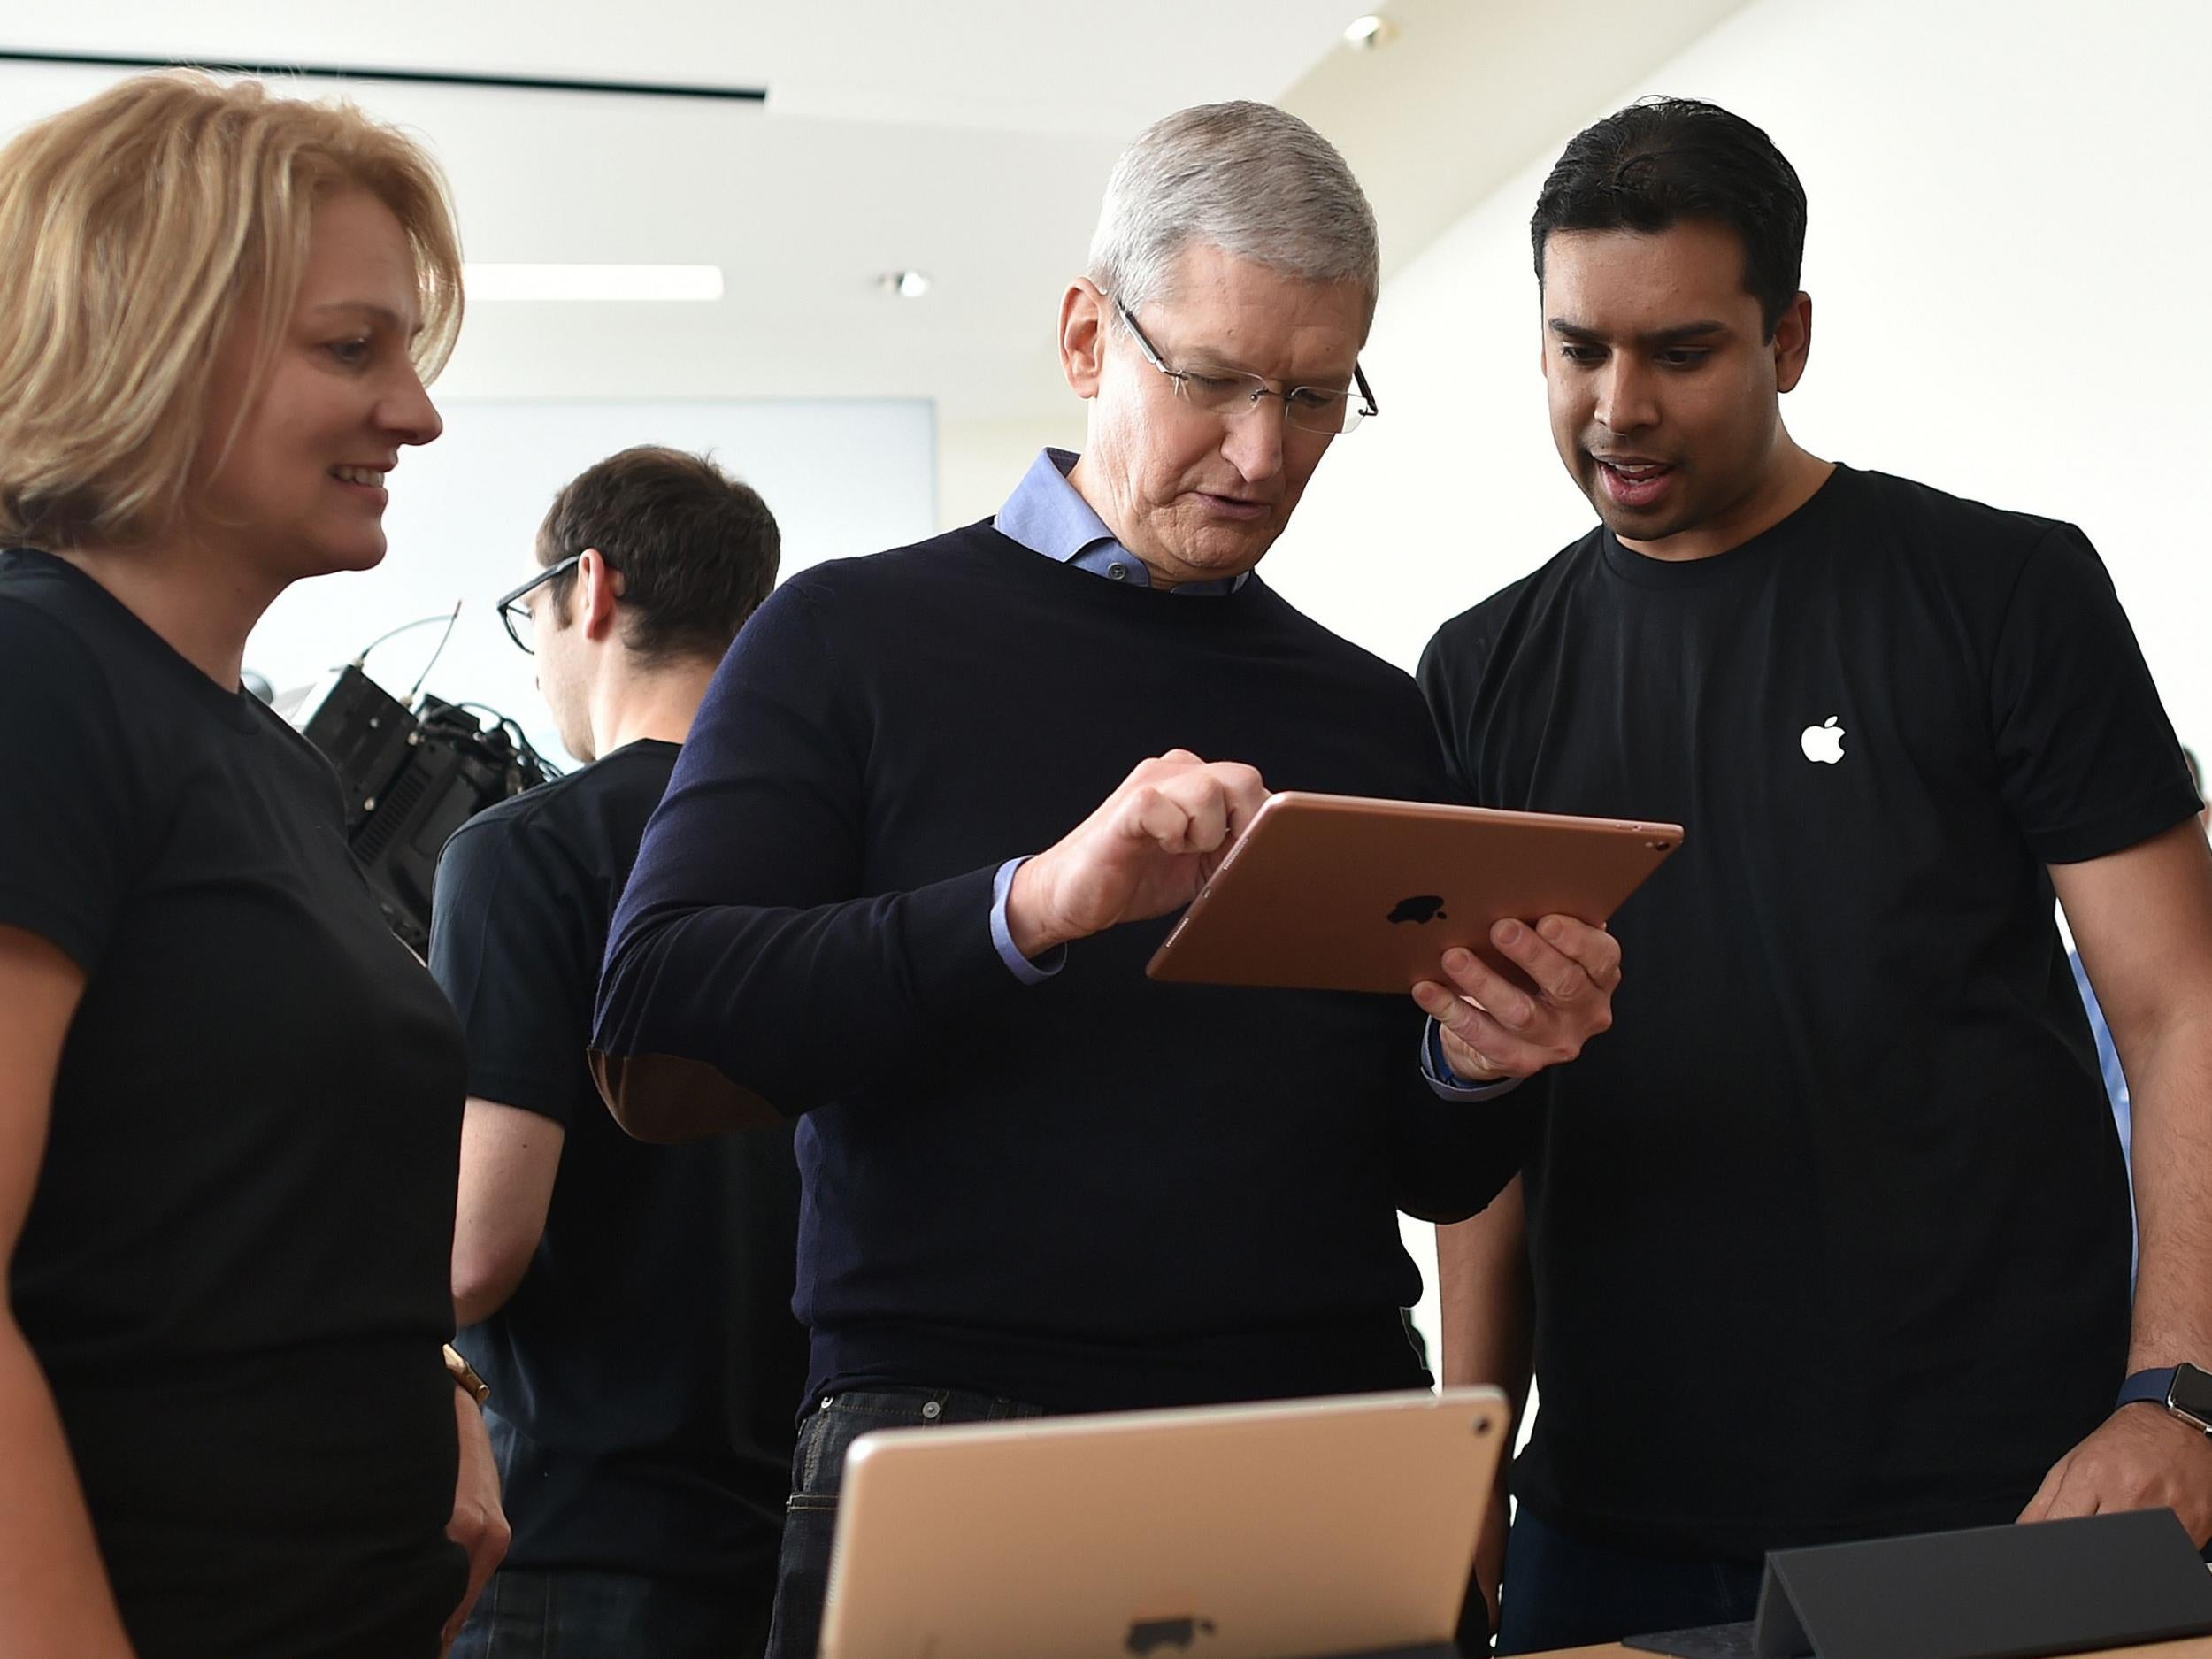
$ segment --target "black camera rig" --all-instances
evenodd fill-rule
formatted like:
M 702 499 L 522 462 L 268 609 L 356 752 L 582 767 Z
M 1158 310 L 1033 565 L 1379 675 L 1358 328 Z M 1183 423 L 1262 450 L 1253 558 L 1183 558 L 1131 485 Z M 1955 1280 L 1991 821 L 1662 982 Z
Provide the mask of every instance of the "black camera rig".
M 533 748 L 514 722 L 488 710 L 494 724 L 484 726 L 470 705 L 449 703 L 424 694 L 409 708 L 372 680 L 356 661 L 325 675 L 288 713 L 292 724 L 334 764 L 343 791 L 345 838 L 396 934 L 419 956 L 426 956 L 433 879 L 438 856 L 453 831 L 482 810 L 558 774 Z

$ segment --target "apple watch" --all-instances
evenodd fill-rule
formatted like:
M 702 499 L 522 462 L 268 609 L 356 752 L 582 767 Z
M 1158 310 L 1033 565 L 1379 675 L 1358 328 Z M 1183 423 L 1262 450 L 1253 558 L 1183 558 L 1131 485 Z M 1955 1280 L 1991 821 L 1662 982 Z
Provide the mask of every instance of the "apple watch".
M 2150 1403 L 2162 1406 L 2169 1413 L 2212 1437 L 2212 1374 L 2186 1363 L 2171 1367 L 2139 1371 L 2125 1380 L 2116 1404 Z

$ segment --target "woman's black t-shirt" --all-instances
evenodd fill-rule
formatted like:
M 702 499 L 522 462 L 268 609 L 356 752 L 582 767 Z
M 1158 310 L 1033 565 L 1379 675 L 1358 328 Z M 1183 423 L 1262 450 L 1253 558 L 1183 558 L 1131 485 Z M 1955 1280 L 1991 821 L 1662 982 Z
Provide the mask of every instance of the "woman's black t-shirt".
M 0 923 L 50 940 L 83 968 L 88 985 L 62 1053 L 46 1149 L 8 1284 L 13 1313 L 50 1381 L 127 1628 L 142 1659 L 429 1655 L 463 1588 L 465 1562 L 444 1535 L 456 1473 L 455 1398 L 438 1351 L 450 1328 L 449 1256 L 465 1062 L 456 1018 L 424 967 L 389 933 L 342 841 L 340 791 L 326 762 L 250 695 L 220 689 L 86 575 L 42 552 L 0 556 Z

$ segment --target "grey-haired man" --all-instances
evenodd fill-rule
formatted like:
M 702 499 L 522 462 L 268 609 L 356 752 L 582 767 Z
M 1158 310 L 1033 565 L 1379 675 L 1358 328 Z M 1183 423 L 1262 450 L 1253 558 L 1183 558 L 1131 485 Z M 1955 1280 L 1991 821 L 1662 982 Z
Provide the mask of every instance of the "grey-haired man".
M 1089 270 L 1063 297 L 1059 344 L 1068 383 L 1090 403 L 1087 452 L 1042 455 L 994 522 L 795 578 L 754 618 L 710 689 L 615 921 L 595 1037 L 603 1089 L 627 1125 L 660 1135 L 795 1114 L 804 1188 L 798 1310 L 813 1332 L 812 1414 L 801 1431 L 772 1654 L 813 1653 L 845 1448 L 864 1430 L 968 1419 L 1422 1386 L 1398 1311 L 1419 1293 L 1393 1210 L 1455 1217 L 1480 1208 L 1519 1165 L 1534 1119 L 1518 1102 L 1469 1103 L 1574 1054 L 1608 1023 L 1619 955 L 1607 934 L 1558 918 L 1502 926 L 1499 942 L 1545 991 L 1531 996 L 1457 951 L 1412 1000 L 1154 984 L 1142 964 L 1270 787 L 1437 799 L 1449 791 L 1427 711 L 1410 680 L 1294 611 L 1254 573 L 1332 442 L 1375 406 L 1357 361 L 1377 291 L 1373 219 L 1340 157 L 1294 118 L 1248 103 L 1184 111 L 1141 135 L 1112 177 Z

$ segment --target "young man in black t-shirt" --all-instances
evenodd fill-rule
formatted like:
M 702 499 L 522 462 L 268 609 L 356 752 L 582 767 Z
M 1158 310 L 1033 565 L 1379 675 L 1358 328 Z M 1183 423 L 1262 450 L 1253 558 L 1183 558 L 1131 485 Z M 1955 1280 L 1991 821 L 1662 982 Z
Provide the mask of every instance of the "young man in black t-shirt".
M 1671 100 L 1627 109 L 1576 138 L 1545 185 L 1533 224 L 1551 420 L 1560 453 L 1603 524 L 1532 575 L 1442 627 L 1420 674 L 1463 786 L 1486 805 L 1683 822 L 1685 848 L 1617 918 L 1624 954 L 1646 969 L 1620 990 L 1609 1041 L 1532 1084 L 1550 1103 L 1520 1205 L 1508 1202 L 1442 1236 L 1448 1379 L 1526 1382 L 1531 1330 L 1544 1407 L 1515 1479 L 1521 1504 L 1505 1559 L 1501 1651 L 1523 1652 L 1751 1615 L 1765 1549 L 1882 1533 L 2172 1504 L 2202 1542 L 2212 1534 L 2212 1444 L 2163 1400 L 2212 1354 L 2212 868 L 2180 751 L 2108 576 L 2079 530 L 1815 458 L 1782 428 L 1778 400 L 1804 372 L 1812 313 L 1798 285 L 1805 201 L 1794 172 L 1758 129 L 1712 106 Z M 2098 984 L 2136 1087 L 2142 1273 L 2131 1325 L 2127 1178 L 2052 908 L 2055 892 Z
M 659 1659 L 734 1659 L 761 1652 L 770 1616 L 795 1417 L 805 1379 L 805 1334 L 791 1313 L 799 1187 L 789 1130 L 745 1133 L 672 1148 L 631 1141 L 604 1110 L 584 1063 L 594 992 L 612 909 L 720 655 L 773 583 L 780 553 L 776 523 L 757 493 L 693 456 L 651 448 L 626 450 L 588 470 L 558 494 L 537 539 L 541 573 L 501 604 L 511 634 L 539 659 L 541 688 L 581 771 L 486 811 L 458 831 L 441 858 L 430 959 L 467 1029 L 470 1071 L 452 1274 L 460 1346 L 492 1386 L 487 1410 L 507 1491 L 515 1542 L 455 1651 L 473 1659 L 580 1659 L 649 1652 Z

